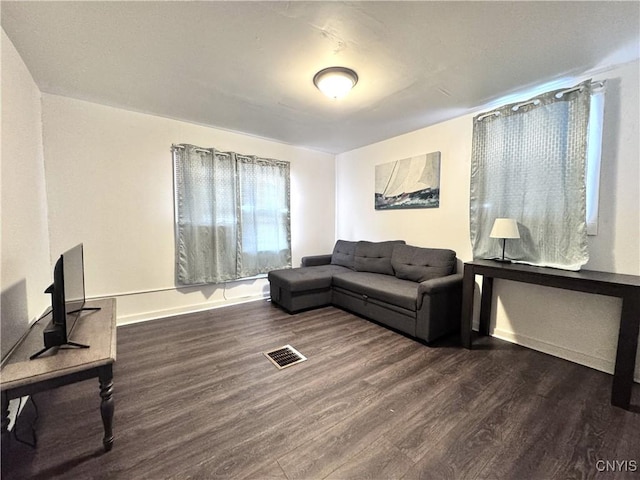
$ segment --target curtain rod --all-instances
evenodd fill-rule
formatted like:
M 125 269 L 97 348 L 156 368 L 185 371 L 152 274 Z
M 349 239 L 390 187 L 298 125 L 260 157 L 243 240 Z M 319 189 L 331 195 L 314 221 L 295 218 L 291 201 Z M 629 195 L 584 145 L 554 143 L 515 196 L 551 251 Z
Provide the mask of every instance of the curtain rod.
M 560 98 L 565 94 L 580 90 L 584 87 L 580 86 L 570 88 L 557 93 L 555 98 Z M 591 83 L 591 86 L 595 88 L 600 88 L 604 87 L 605 83 L 605 81 L 597 81 Z
M 198 152 L 207 153 L 211 153 L 211 151 L 206 149 L 199 148 L 195 148 L 195 151 Z M 185 149 L 185 147 L 181 145 L 172 145 L 171 149 Z
M 531 105 L 537 105 L 541 103 L 538 98 L 535 98 L 515 105 L 511 108 L 515 111 L 524 106 Z M 576 86 L 560 91 L 555 94 L 555 97 L 559 99 L 566 94 L 581 90 L 584 86 Z M 499 109 L 484 114 L 477 117 L 476 121 L 481 121 L 488 117 L 493 116 L 497 116 L 501 115 Z M 601 88 L 605 86 L 606 80 L 596 81 L 591 83 L 591 86 L 595 88 Z M 537 96 L 543 95 L 546 93 L 542 93 Z
M 211 154 L 213 150 L 214 159 L 217 156 L 225 156 L 229 157 L 233 155 L 237 158 L 252 160 L 254 159 L 260 162 L 275 162 L 279 164 L 290 164 L 290 162 L 283 160 L 268 158 L 259 157 L 254 155 L 246 155 L 233 152 L 223 152 L 213 149 L 206 149 L 195 147 L 193 151 L 198 152 L 207 153 Z M 172 144 L 171 151 L 177 149 L 184 150 L 186 146 Z

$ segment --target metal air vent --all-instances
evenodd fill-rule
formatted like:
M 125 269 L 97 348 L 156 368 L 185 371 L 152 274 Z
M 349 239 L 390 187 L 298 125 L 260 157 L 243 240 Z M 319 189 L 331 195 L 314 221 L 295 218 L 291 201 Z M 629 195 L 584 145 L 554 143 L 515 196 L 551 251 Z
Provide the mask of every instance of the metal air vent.
M 264 353 L 264 354 L 279 370 L 307 360 L 307 358 L 290 345 L 286 345 Z

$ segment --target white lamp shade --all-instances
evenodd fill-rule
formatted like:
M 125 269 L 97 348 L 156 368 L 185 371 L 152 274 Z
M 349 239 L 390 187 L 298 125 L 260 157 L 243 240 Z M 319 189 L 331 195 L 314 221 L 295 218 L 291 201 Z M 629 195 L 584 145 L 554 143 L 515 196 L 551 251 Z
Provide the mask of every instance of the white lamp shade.
M 507 218 L 496 218 L 492 229 L 490 235 L 491 238 L 504 238 L 502 239 L 510 238 L 514 239 L 516 238 L 520 238 L 518 227 L 515 219 Z
M 314 83 L 320 91 L 326 95 L 327 97 L 336 99 L 343 97 L 354 87 L 358 80 L 357 74 L 352 70 L 342 67 L 330 67 L 317 73 L 314 78 Z

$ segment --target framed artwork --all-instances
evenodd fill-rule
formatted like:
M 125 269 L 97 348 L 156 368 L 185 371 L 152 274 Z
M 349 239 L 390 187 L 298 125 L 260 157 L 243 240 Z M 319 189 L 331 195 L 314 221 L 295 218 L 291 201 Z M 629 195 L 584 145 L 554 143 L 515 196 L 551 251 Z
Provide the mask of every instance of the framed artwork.
M 375 169 L 375 210 L 422 208 L 439 208 L 440 180 L 440 151 L 377 165 Z

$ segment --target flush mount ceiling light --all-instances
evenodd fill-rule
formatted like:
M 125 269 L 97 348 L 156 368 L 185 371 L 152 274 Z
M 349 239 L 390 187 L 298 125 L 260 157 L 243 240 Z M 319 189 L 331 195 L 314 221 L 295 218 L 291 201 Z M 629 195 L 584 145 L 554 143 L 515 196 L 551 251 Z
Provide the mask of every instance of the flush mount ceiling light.
M 330 67 L 317 72 L 312 81 L 320 91 L 330 98 L 336 99 L 344 96 L 358 83 L 358 77 L 355 71 L 345 67 Z

